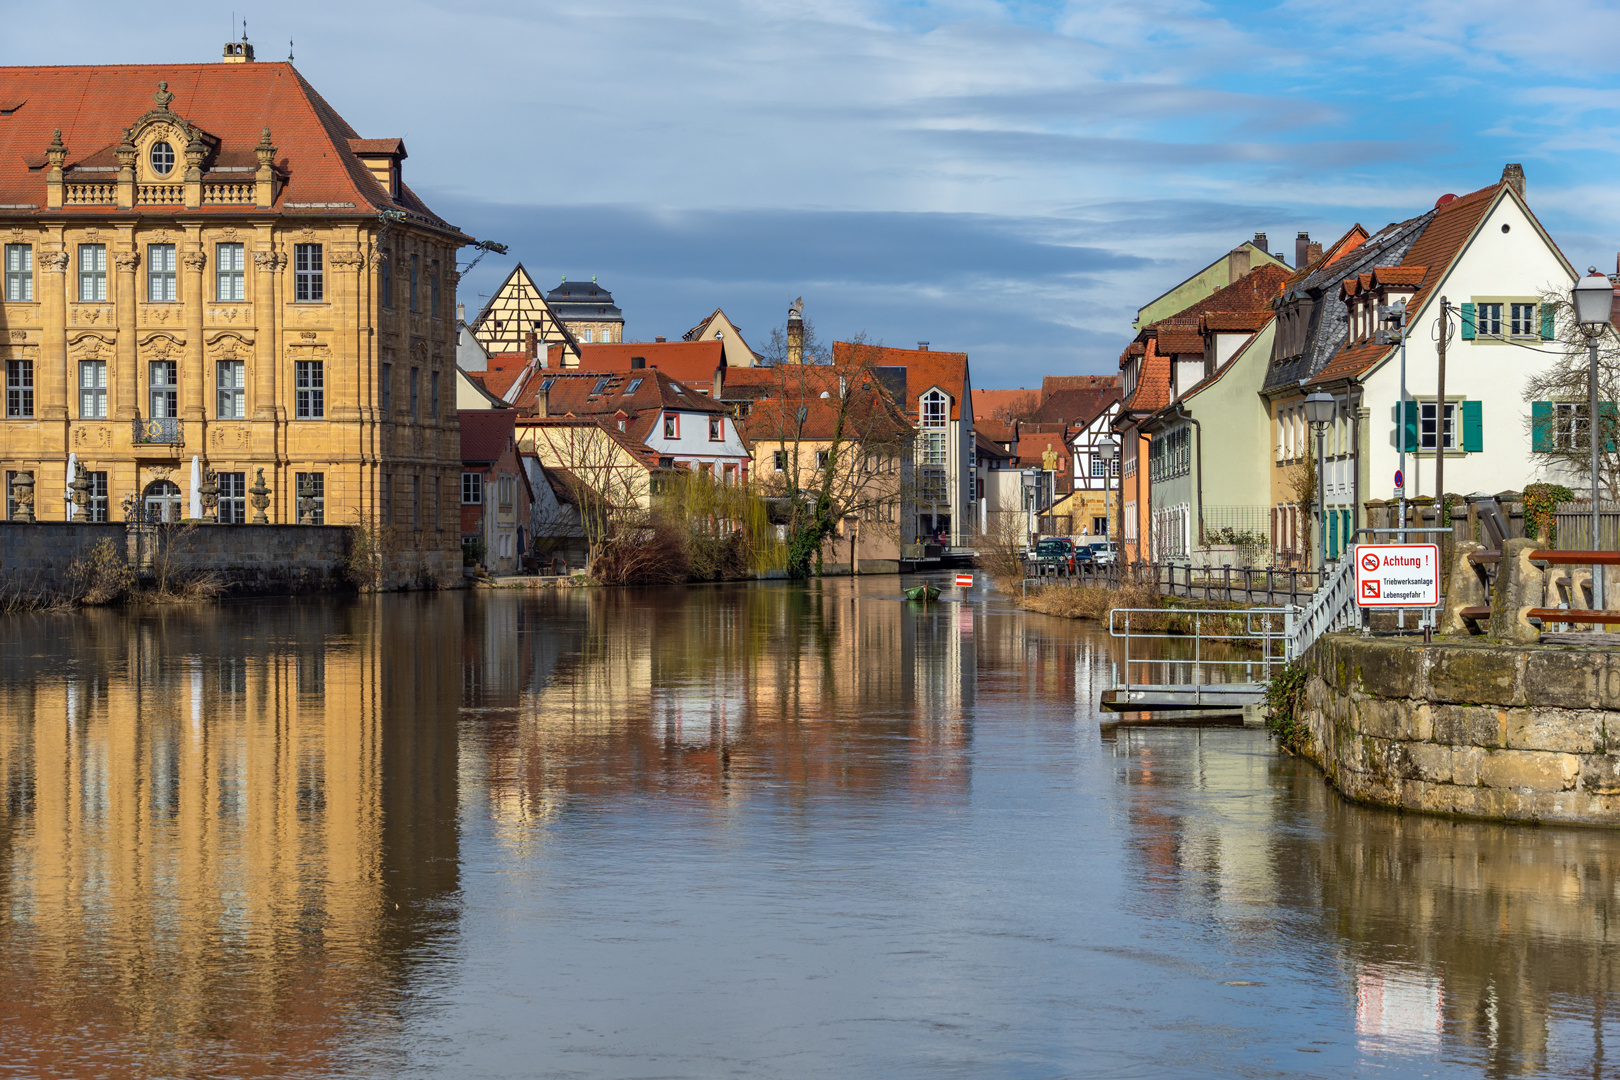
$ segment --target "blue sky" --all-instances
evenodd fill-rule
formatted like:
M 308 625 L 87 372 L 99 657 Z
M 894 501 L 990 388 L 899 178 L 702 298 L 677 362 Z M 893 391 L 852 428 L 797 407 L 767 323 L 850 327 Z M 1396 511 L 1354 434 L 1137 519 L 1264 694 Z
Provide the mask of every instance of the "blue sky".
M 1620 190 L 1612 181 L 1620 138 L 1620 6 L 1573 1 L 1557 5 L 1449 0 L 1371 6 L 1298 0 L 1286 4 L 923 2 L 740 0 L 682 5 L 636 0 L 548 3 L 291 3 L 246 15 L 261 58 L 282 59 L 291 36 L 300 69 L 363 135 L 405 137 L 407 181 L 439 211 L 475 235 L 509 244 L 509 258 L 487 257 L 461 286 L 471 311 L 519 258 L 541 282 L 594 275 L 616 294 L 632 338 L 675 336 L 721 305 L 758 347 L 800 294 L 821 335 L 968 350 L 978 387 L 1035 385 L 1044 373 L 1112 373 L 1136 307 L 1259 230 L 1291 258 L 1297 230 L 1330 240 L 1357 220 L 1373 229 L 1497 180 L 1506 161 L 1524 163 L 1531 203 L 1576 266 L 1612 267 L 1620 244 Z M 197 61 L 216 58 L 230 22 L 230 7 L 177 1 L 164 16 L 97 1 L 8 11 L 0 63 Z

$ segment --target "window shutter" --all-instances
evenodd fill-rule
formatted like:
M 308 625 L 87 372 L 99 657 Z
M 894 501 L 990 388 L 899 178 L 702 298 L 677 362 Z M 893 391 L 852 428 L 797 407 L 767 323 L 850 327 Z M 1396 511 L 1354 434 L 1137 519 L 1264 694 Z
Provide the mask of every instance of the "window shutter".
M 1472 340 L 1476 338 L 1475 311 L 1475 304 L 1470 301 L 1460 304 L 1462 329 L 1462 339 L 1467 340 Z
M 1414 401 L 1405 401 L 1403 407 L 1404 421 L 1403 425 L 1405 432 L 1401 444 L 1408 453 L 1418 450 L 1418 403 Z
M 1599 417 L 1599 435 L 1604 438 L 1603 447 L 1603 453 L 1614 453 L 1616 448 L 1616 424 L 1620 421 L 1615 402 L 1600 402 L 1598 407 Z
M 1553 403 L 1549 401 L 1535 401 L 1531 403 L 1532 409 L 1532 449 L 1536 452 L 1552 452 L 1555 448 L 1555 412 Z
M 1461 403 L 1462 419 L 1462 449 L 1466 452 L 1480 452 L 1483 448 L 1482 415 L 1482 402 L 1477 400 L 1466 400 Z
M 1548 341 L 1553 340 L 1555 336 L 1555 309 L 1553 305 L 1542 303 L 1540 307 L 1540 334 L 1541 340 Z

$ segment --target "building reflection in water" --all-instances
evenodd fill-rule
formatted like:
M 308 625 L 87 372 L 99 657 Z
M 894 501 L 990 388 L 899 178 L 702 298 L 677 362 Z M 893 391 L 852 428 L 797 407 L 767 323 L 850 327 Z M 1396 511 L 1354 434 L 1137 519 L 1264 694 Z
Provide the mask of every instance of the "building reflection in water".
M 895 797 L 956 801 L 967 797 L 978 607 L 940 603 L 924 611 L 902 603 L 891 581 L 671 590 L 568 590 L 529 595 L 489 594 L 469 605 L 464 650 L 468 673 L 468 744 L 493 819 L 513 825 L 545 818 L 578 800 L 655 793 L 721 809 L 760 796 L 794 804 L 833 794 L 843 801 Z
M 1615 1075 L 1604 1047 L 1620 1047 L 1620 1011 L 1610 1004 L 1620 992 L 1620 838 L 1607 831 L 1518 827 L 1404 815 L 1348 804 L 1308 764 L 1277 756 L 1253 733 L 1121 727 L 1109 738 L 1124 795 L 1137 902 L 1201 925 L 1232 941 L 1284 933 L 1301 948 L 1313 937 L 1334 960 L 1334 972 L 1366 1066 L 1401 1068 L 1402 1055 L 1435 1055 L 1476 1064 L 1483 1076 Z
M 253 603 L 9 620 L 0 672 L 0 788 L 0 1061 L 24 1073 L 167 1075 L 341 1072 L 356 1055 L 389 1052 L 374 1025 L 402 1002 L 408 970 L 452 924 L 458 883 L 455 748 L 461 644 L 458 622 L 460 597 L 327 604 Z M 363 1003 L 371 1033 L 355 1031 L 348 1016 Z

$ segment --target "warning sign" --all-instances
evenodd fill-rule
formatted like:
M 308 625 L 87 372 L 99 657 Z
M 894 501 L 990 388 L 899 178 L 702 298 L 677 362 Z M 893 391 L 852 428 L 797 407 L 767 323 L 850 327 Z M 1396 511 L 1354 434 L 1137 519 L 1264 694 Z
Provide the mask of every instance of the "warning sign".
M 1440 605 L 1439 580 L 1439 551 L 1437 545 L 1429 544 L 1408 545 L 1358 545 L 1355 550 L 1356 592 L 1358 605 L 1365 607 L 1435 607 Z

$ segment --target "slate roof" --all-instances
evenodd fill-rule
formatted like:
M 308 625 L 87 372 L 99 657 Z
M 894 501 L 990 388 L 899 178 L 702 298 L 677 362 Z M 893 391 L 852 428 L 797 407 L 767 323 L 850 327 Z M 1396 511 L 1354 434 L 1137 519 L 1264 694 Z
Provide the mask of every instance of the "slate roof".
M 573 321 L 624 321 L 621 310 L 615 305 L 610 292 L 594 282 L 564 280 L 561 284 L 544 294 L 544 299 L 559 319 Z
M 1334 261 L 1324 261 L 1288 285 L 1278 301 L 1280 306 L 1298 298 L 1311 298 L 1316 304 L 1302 353 L 1296 357 L 1274 358 L 1263 383 L 1262 392 L 1279 392 L 1297 387 L 1301 379 L 1307 379 L 1322 371 L 1330 360 L 1344 345 L 1348 336 L 1348 310 L 1340 294 L 1342 282 L 1378 267 L 1400 265 L 1433 216 L 1431 211 L 1405 221 L 1389 225 Z
M 402 210 L 419 223 L 457 233 L 402 183 L 399 198 L 391 199 L 356 154 L 353 145 L 396 144 L 402 157 L 404 145 L 395 139 L 364 140 L 289 62 L 217 63 L 192 64 L 0 67 L 0 102 L 10 113 L 0 119 L 0 220 L 47 215 L 51 217 L 104 216 L 113 210 L 105 206 L 71 206 L 46 211 L 46 149 L 58 128 L 67 151 L 64 176 L 69 181 L 113 182 L 117 174 L 100 171 L 75 175 L 75 167 L 117 167 L 116 151 L 125 129 L 159 106 L 154 97 L 162 80 L 174 98 L 167 106 L 179 120 L 218 140 L 203 162 L 203 180 L 251 181 L 258 162 L 254 150 L 267 128 L 277 149 L 274 168 L 284 179 L 270 213 L 373 218 L 381 210 Z M 164 204 L 115 211 L 122 217 L 263 216 L 267 211 L 236 205 L 210 205 L 189 209 Z

